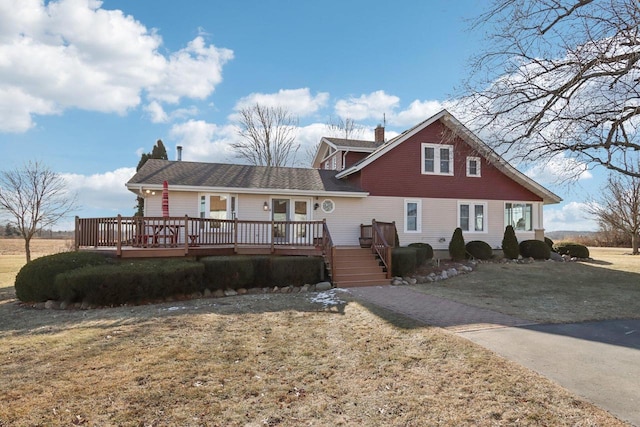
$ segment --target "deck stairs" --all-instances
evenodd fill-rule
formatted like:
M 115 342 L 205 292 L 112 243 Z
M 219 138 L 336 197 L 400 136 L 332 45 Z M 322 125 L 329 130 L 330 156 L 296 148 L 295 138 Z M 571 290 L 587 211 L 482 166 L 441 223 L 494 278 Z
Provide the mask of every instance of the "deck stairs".
M 335 277 L 332 277 L 332 281 L 336 287 L 357 287 L 364 286 L 385 285 L 389 284 L 389 279 L 387 279 L 386 272 L 379 259 L 369 248 L 351 247 L 342 247 L 338 246 L 336 249 L 334 263 L 335 264 L 334 273 Z

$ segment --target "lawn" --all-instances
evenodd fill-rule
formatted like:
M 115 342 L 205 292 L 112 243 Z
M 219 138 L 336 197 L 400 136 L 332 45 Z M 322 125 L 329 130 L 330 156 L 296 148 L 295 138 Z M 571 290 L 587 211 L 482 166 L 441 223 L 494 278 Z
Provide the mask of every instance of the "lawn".
M 4 281 L 13 274 L 5 271 L 0 288 L 0 379 L 0 426 L 21 425 L 226 426 L 378 425 L 401 426 L 447 425 L 580 425 L 584 426 L 625 425 L 606 412 L 578 398 L 544 378 L 442 329 L 422 326 L 388 312 L 360 305 L 345 292 L 333 290 L 326 293 L 249 295 L 217 299 L 166 302 L 162 304 L 81 311 L 34 310 L 20 307 L 13 297 L 11 285 Z M 4 251 L 0 258 L 3 267 L 9 264 Z
M 471 305 L 486 308 L 533 321 L 556 323 L 623 318 L 640 318 L 640 256 L 629 255 L 630 250 L 611 248 L 590 248 L 592 261 L 560 263 L 547 261 L 527 264 L 482 263 L 474 273 L 440 282 L 413 286 L 416 290 Z

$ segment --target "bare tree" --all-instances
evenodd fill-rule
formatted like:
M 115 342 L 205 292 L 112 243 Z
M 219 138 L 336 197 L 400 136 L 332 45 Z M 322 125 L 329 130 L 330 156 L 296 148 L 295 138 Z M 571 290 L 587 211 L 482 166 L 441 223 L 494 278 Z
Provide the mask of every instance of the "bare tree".
M 525 163 L 551 159 L 557 156 L 570 159 L 576 167 L 576 175 L 589 168 L 599 165 L 619 173 L 639 177 L 638 162 L 640 145 L 640 2 L 636 0 L 495 0 L 487 11 L 474 24 L 489 31 L 487 48 L 472 59 L 472 72 L 465 86 L 467 94 L 460 106 L 461 116 L 471 116 L 467 122 L 500 154 Z
M 615 174 L 610 174 L 607 183 L 602 189 L 602 196 L 598 202 L 593 202 L 589 204 L 589 213 L 593 215 L 599 222 L 603 230 L 616 230 L 625 233 L 631 237 L 632 251 L 633 255 L 638 255 L 639 238 L 640 228 L 640 178 L 625 175 Z
M 354 119 L 348 117 L 343 119 L 344 118 L 339 117 L 335 119 L 330 117 L 326 125 L 330 136 L 337 137 L 345 139 L 355 139 L 359 138 L 362 134 L 364 130 L 362 126 L 356 123 Z
M 34 235 L 40 230 L 54 224 L 76 208 L 76 196 L 68 194 L 65 180 L 40 162 L 30 162 L 21 169 L 0 172 L 0 210 L 8 213 L 11 218 L 10 223 L 16 226 L 19 233 L 25 241 L 26 262 L 31 261 L 30 242 Z
M 236 156 L 256 165 L 280 167 L 292 163 L 300 146 L 295 140 L 296 136 L 298 119 L 283 107 L 270 107 L 259 104 L 249 106 L 238 111 L 240 116 L 238 121 L 240 141 L 231 144 L 236 151 Z

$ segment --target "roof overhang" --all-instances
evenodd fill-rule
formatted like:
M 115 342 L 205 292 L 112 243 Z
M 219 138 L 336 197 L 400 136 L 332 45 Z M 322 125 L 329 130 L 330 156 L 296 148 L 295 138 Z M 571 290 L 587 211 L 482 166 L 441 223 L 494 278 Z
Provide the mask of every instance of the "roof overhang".
M 225 187 L 213 187 L 195 186 L 173 185 L 169 184 L 170 191 L 179 191 L 199 193 L 223 193 L 244 194 L 267 195 L 283 195 L 313 197 L 336 197 L 363 198 L 369 196 L 368 192 L 327 191 L 315 190 L 278 189 L 264 188 L 247 188 Z M 126 183 L 127 189 L 138 195 L 144 195 L 146 190 L 157 191 L 161 192 L 164 186 L 158 184 Z

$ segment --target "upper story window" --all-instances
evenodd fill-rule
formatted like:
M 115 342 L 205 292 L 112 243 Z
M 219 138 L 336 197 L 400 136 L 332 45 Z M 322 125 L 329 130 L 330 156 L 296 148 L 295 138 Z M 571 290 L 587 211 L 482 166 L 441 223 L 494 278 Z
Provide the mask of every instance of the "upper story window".
M 454 175 L 453 160 L 453 145 L 434 144 L 424 143 L 421 145 L 422 151 L 422 174 L 449 175 Z
M 468 177 L 480 177 L 481 175 L 481 162 L 479 157 L 467 157 L 466 168 L 466 173 Z

